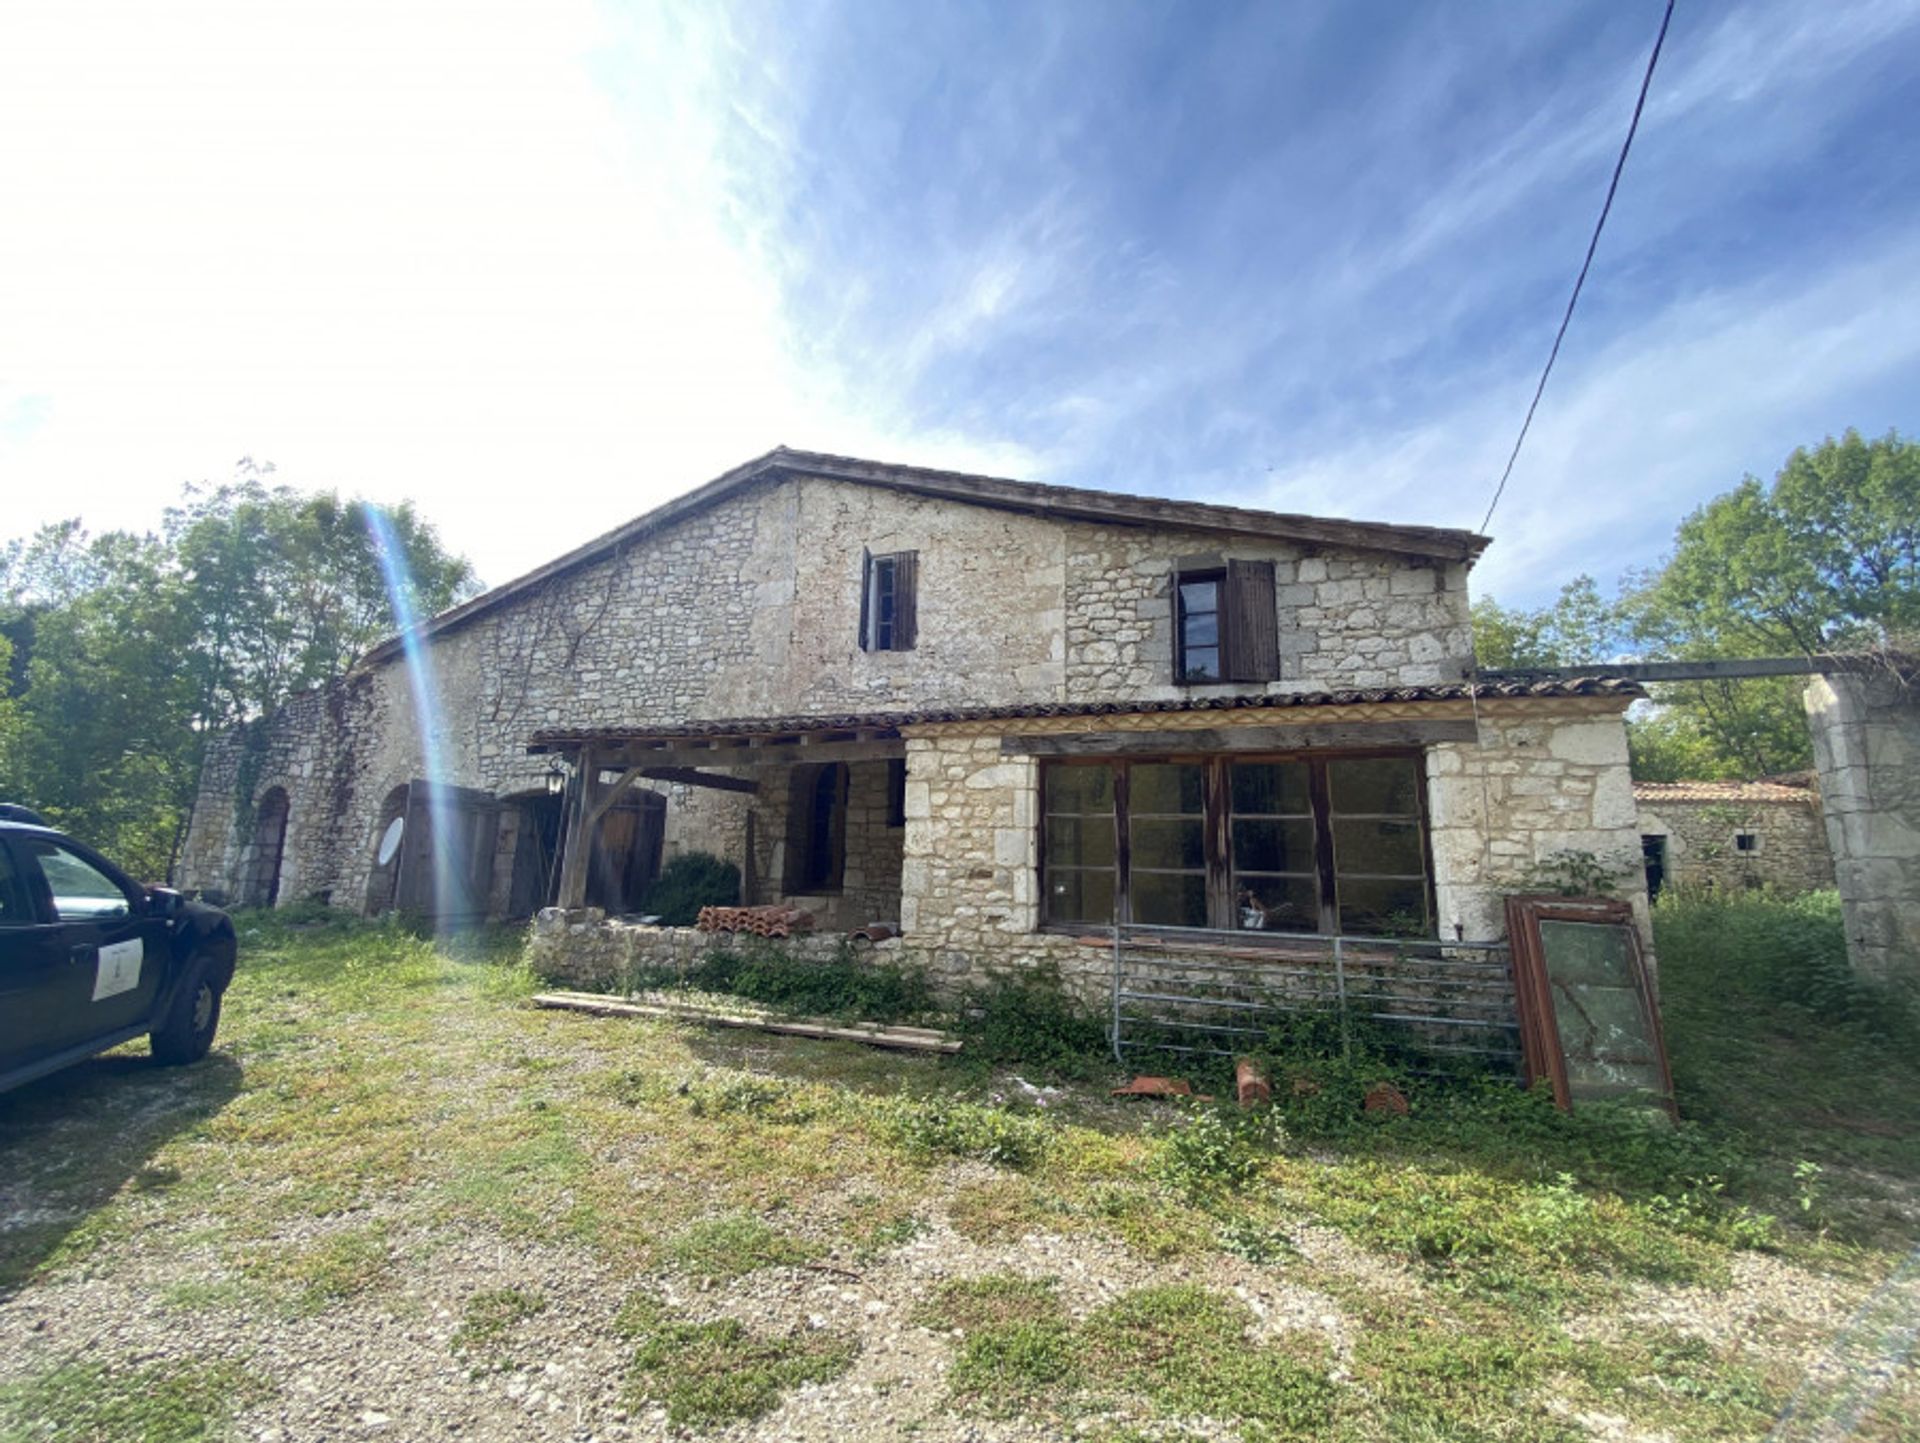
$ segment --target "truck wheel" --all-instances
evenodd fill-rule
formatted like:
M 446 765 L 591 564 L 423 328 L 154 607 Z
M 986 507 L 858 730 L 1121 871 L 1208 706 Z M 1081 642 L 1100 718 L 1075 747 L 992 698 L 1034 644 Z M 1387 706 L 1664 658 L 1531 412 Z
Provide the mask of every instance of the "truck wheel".
M 181 1065 L 199 1060 L 209 1052 L 218 1024 L 223 993 L 210 981 L 210 968 L 203 958 L 191 961 L 165 1017 L 150 1035 L 151 1055 L 160 1065 Z

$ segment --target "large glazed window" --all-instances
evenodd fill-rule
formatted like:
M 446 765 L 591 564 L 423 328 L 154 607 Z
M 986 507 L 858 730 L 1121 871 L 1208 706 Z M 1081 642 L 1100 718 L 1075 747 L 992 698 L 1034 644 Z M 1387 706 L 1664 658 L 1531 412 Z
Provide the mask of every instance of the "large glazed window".
M 1044 851 L 1046 858 L 1046 920 L 1056 923 L 1109 922 L 1114 914 L 1116 847 L 1114 767 L 1106 764 L 1052 765 L 1045 777 Z
M 1379 936 L 1431 936 L 1433 920 L 1420 758 L 1412 754 L 1187 758 L 1159 757 L 1094 762 L 1050 761 L 1043 764 L 1042 882 L 1047 923 L 1108 925 L 1116 918 L 1143 925 Z

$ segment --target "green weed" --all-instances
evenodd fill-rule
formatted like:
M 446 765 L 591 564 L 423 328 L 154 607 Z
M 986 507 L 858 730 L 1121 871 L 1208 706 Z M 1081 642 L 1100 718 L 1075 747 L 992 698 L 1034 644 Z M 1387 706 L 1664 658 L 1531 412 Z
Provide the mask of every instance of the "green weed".
M 1041 1159 L 1053 1137 L 1050 1126 L 1041 1117 L 968 1102 L 953 1096 L 914 1098 L 902 1096 L 876 1101 L 870 1113 L 882 1137 L 922 1160 L 944 1156 L 972 1159 L 1017 1170 L 1031 1167 Z
M 763 1220 L 747 1214 L 735 1213 L 694 1223 L 665 1244 L 664 1257 L 686 1272 L 709 1278 L 733 1278 L 765 1267 L 789 1265 L 806 1261 L 817 1255 L 819 1248 L 778 1231 Z
M 637 1341 L 625 1374 L 628 1398 L 635 1403 L 654 1401 L 665 1405 L 670 1423 L 683 1428 L 755 1418 L 773 1409 L 784 1392 L 801 1384 L 829 1381 L 847 1371 L 859 1351 L 856 1342 L 823 1332 L 759 1333 L 731 1318 L 698 1324 L 671 1319 L 657 1300 L 641 1294 L 624 1305 L 615 1328 Z
M 500 1355 L 503 1344 L 518 1325 L 544 1311 L 548 1303 L 542 1295 L 511 1287 L 482 1290 L 469 1298 L 463 1310 L 461 1323 L 450 1340 L 451 1352 L 470 1356 Z
M 236 1412 L 267 1397 L 271 1390 L 255 1376 L 233 1364 L 184 1359 L 119 1370 L 92 1363 L 69 1362 L 11 1384 L 0 1384 L 0 1437 L 50 1443 L 119 1443 L 137 1439 L 144 1443 L 193 1443 L 214 1436 Z

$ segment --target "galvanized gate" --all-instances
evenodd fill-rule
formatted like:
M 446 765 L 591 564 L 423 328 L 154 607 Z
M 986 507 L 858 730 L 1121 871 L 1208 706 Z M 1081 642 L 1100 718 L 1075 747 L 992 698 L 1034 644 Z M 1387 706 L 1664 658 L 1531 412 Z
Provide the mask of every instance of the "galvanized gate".
M 1437 1067 L 1453 1059 L 1519 1072 L 1520 1046 L 1509 954 L 1505 943 L 1446 942 L 1430 939 L 1265 934 L 1240 931 L 1122 925 L 1113 929 L 1110 1035 L 1115 1059 L 1124 1065 L 1131 1050 L 1226 1055 L 1257 1050 L 1277 1022 L 1311 1012 L 1335 1019 L 1347 1049 L 1359 1024 L 1376 1025 Z

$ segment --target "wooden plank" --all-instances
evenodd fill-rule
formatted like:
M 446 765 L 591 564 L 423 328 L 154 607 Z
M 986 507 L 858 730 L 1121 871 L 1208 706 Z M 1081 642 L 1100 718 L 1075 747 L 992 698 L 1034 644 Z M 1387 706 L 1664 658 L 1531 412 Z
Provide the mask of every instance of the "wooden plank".
M 650 766 L 639 769 L 638 775 L 644 779 L 664 781 L 690 786 L 752 795 L 759 793 L 759 783 L 748 779 L 731 777 L 687 767 Z
M 1001 751 L 1004 756 L 1090 756 L 1169 755 L 1222 752 L 1288 752 L 1320 749 L 1402 747 L 1474 741 L 1478 733 L 1472 720 L 1396 720 L 1383 722 L 1286 726 L 1225 726 L 1218 728 L 1156 732 L 1092 732 L 1064 735 L 1009 735 L 1002 738 Z
M 638 1003 L 594 994 L 555 992 L 535 995 L 530 1001 L 540 1008 L 578 1011 L 594 1015 L 627 1016 L 697 1022 L 715 1026 L 746 1029 L 825 1040 L 847 1040 L 890 1049 L 955 1054 L 963 1048 L 961 1040 L 933 1029 L 845 1024 L 816 1019 L 781 1019 L 724 1013 L 683 1004 Z
M 802 746 L 796 742 L 760 746 L 749 749 L 729 749 L 720 754 L 724 762 L 711 750 L 684 749 L 678 744 L 644 752 L 640 764 L 650 767 L 709 767 L 720 766 L 746 768 L 838 761 L 849 762 L 905 758 L 906 742 L 902 737 L 870 741 L 828 742 Z

